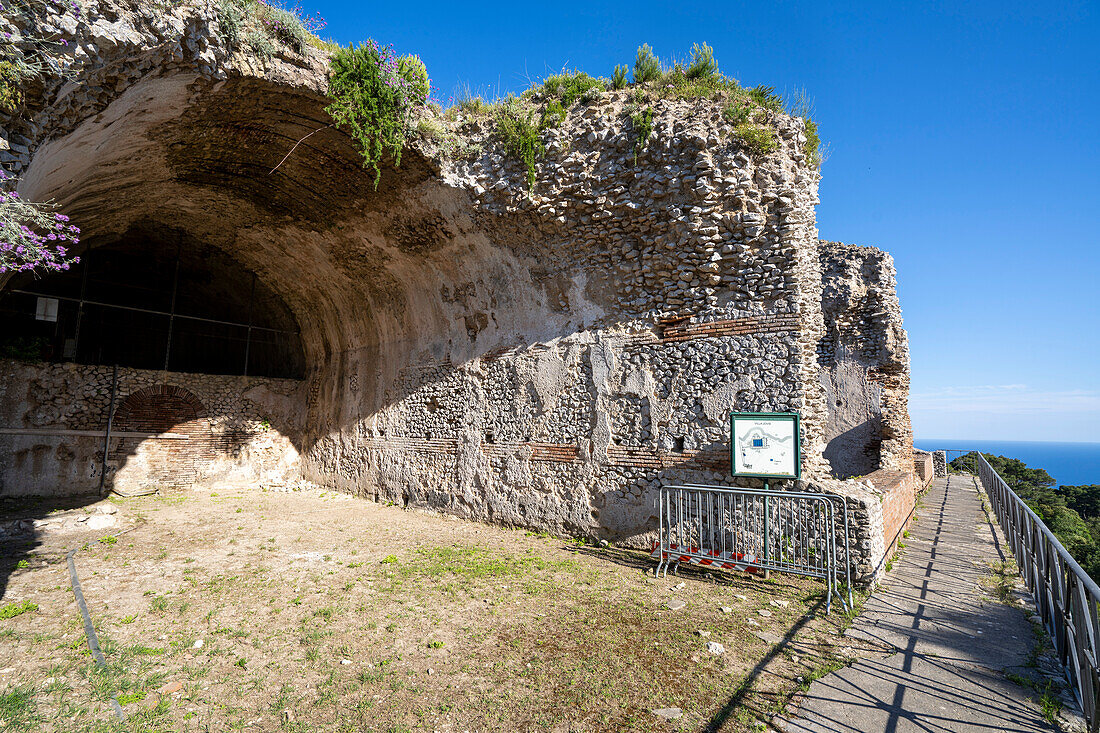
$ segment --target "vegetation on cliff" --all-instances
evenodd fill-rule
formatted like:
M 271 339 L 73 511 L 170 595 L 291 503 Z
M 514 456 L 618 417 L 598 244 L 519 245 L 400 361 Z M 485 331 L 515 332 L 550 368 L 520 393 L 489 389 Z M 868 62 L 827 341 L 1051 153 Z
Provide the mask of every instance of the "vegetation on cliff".
M 257 55 L 266 58 L 276 54 L 277 43 L 299 54 L 304 52 L 307 46 L 324 49 L 330 45 L 320 40 L 317 34 L 325 27 L 325 22 L 318 14 L 306 15 L 298 5 L 289 9 L 258 0 L 220 0 L 218 4 L 218 15 L 220 35 L 227 47 L 232 50 L 247 48 Z
M 562 72 L 533 85 L 520 95 L 487 102 L 479 96 L 466 96 L 444 113 L 444 119 L 452 122 L 487 117 L 495 123 L 495 130 L 509 154 L 524 164 L 530 186 L 534 183 L 536 162 L 545 153 L 540 134 L 546 129 L 561 126 L 572 107 L 593 103 L 609 91 L 634 88 L 625 112 L 635 139 L 635 162 L 644 150 L 652 129 L 653 103 L 662 99 L 704 99 L 725 101 L 726 118 L 733 126 L 733 135 L 753 156 L 764 156 L 779 148 L 773 119 L 776 114 L 791 114 L 805 119 L 805 140 L 802 151 L 807 165 L 818 166 L 821 162 L 820 137 L 803 93 L 786 102 L 771 87 L 760 86 L 745 90 L 736 79 L 721 73 L 711 47 L 705 43 L 693 45 L 689 60 L 663 64 L 647 44 L 638 49 L 633 67 L 617 64 L 610 78 L 594 77 L 582 71 Z
M 46 271 L 66 270 L 79 259 L 69 256 L 66 248 L 78 242 L 79 229 L 64 215 L 56 212 L 53 203 L 25 201 L 15 190 L 18 179 L 0 168 L 0 274 L 33 270 Z M 24 21 L 32 14 L 47 7 L 43 0 L 16 0 L 4 8 L 5 14 L 0 25 L 0 118 L 18 119 L 24 112 L 26 88 L 47 73 L 63 73 L 69 62 L 66 52 L 69 40 L 58 35 L 40 36 L 18 30 L 20 26 L 35 27 Z M 80 6 L 75 2 L 65 4 L 55 3 L 50 6 L 53 12 L 80 17 Z
M 338 127 L 346 129 L 358 145 L 363 157 L 363 166 L 374 171 L 374 187 L 378 186 L 381 174 L 379 164 L 384 154 L 388 155 L 395 166 L 399 166 L 405 142 L 419 117 L 430 93 L 430 81 L 424 63 L 416 56 L 398 57 L 391 47 L 384 47 L 371 40 L 356 47 L 340 48 L 332 54 L 330 64 L 329 95 L 333 101 L 326 109 Z
M 1021 461 L 1003 456 L 983 454 L 990 465 L 1039 517 L 1054 534 L 1073 557 L 1092 578 L 1100 583 L 1100 485 L 1055 487 L 1055 481 L 1045 469 L 1029 467 Z M 954 460 L 950 464 L 953 469 L 971 471 L 973 458 L 968 454 Z

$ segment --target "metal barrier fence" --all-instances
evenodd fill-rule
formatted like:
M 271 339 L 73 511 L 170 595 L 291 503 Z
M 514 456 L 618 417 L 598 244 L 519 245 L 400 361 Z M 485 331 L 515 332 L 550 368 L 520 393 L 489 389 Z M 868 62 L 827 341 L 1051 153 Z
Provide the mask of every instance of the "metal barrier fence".
M 827 613 L 835 591 L 845 609 L 852 608 L 851 570 L 847 504 L 843 497 L 833 494 L 748 489 L 691 484 L 662 487 L 659 496 L 659 540 L 654 544 L 652 556 L 659 561 L 655 573 L 659 576 L 673 564 L 675 571 L 681 563 L 750 572 L 775 571 L 824 579 L 827 587 Z M 842 577 L 846 586 L 847 601 L 837 586 Z
M 996 472 L 980 453 L 975 452 L 978 474 L 1038 609 L 1039 614 L 1067 671 L 1091 732 L 1100 729 L 1100 673 L 1097 662 L 1100 628 L 1098 621 L 1098 604 L 1100 600 L 1100 588 L 1085 572 L 1042 521 Z

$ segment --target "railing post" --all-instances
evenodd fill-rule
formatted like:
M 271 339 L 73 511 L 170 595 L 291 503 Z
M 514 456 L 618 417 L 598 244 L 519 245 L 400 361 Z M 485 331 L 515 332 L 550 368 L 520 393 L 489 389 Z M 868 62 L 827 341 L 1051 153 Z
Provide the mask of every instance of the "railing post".
M 763 502 L 764 506 L 763 527 L 763 548 L 764 562 L 770 566 L 770 497 L 765 494 Z M 770 570 L 765 567 L 764 574 L 765 579 L 770 578 Z M 764 481 L 764 491 L 769 491 L 769 485 L 767 481 Z

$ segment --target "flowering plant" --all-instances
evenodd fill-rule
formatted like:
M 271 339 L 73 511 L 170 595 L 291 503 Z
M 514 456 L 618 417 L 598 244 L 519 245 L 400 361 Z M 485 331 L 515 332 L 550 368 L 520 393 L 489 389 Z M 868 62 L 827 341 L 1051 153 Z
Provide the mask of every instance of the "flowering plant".
M 47 73 L 62 75 L 67 67 L 68 40 L 56 34 L 41 35 L 19 33 L 12 20 L 17 17 L 28 17 L 35 11 L 48 11 L 54 14 L 70 14 L 79 19 L 80 5 L 72 0 L 0 0 L 0 112 L 14 114 L 21 108 L 24 101 L 22 87 L 27 80 L 40 77 Z
M 33 16 L 47 12 L 52 15 L 70 14 L 79 18 L 81 6 L 72 0 L 0 0 L 0 68 L 0 113 L 15 117 L 24 105 L 23 91 L 27 80 L 50 75 L 59 76 L 67 73 L 72 58 L 67 55 L 68 40 L 55 34 L 35 34 L 24 29 L 36 27 Z M 15 189 L 16 179 L 0 167 L 0 274 L 38 270 L 55 271 L 68 269 L 80 259 L 69 256 L 67 248 L 78 243 L 79 230 L 65 215 L 55 212 L 56 205 L 50 202 L 41 203 L 24 201 Z
M 0 190 L 0 274 L 40 269 L 50 271 L 68 270 L 71 265 L 79 262 L 79 257 L 68 257 L 67 246 L 78 244 L 79 228 L 69 223 L 68 217 L 52 211 L 56 206 L 50 202 L 40 203 L 23 201 L 15 190 Z M 0 169 L 0 185 L 12 188 L 16 180 Z
M 374 171 L 374 186 L 376 190 L 381 176 L 380 162 L 384 154 L 390 154 L 395 166 L 399 165 L 405 141 L 426 103 L 431 88 L 425 64 L 416 56 L 398 57 L 391 46 L 385 47 L 370 39 L 357 47 L 341 48 L 332 54 L 328 94 L 334 100 L 326 109 L 338 127 L 345 127 L 359 146 L 363 157 L 363 166 Z

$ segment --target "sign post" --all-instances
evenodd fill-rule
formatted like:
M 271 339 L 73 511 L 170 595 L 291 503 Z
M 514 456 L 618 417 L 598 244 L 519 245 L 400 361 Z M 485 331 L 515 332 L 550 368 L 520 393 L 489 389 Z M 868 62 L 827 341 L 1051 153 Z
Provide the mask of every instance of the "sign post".
M 765 491 L 769 491 L 769 478 L 798 479 L 801 473 L 800 446 L 800 425 L 798 413 L 736 413 L 731 413 L 731 474 L 736 477 L 763 478 Z M 765 562 L 770 562 L 770 497 L 764 495 L 763 548 Z

